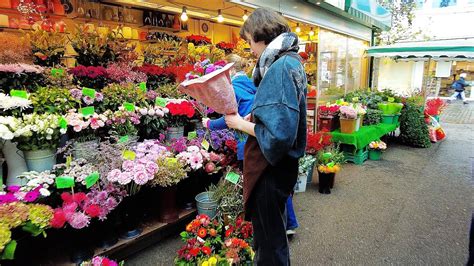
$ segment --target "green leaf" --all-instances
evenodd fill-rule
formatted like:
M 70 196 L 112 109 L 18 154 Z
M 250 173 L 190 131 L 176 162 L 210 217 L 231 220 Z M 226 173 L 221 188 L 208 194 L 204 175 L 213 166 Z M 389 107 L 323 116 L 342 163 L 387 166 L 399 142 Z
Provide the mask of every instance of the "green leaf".
M 2 254 L 1 259 L 4 260 L 13 260 L 14 258 L 14 254 L 16 249 L 17 243 L 15 240 L 11 240 L 5 247 Z
M 234 184 L 237 184 L 240 178 L 240 174 L 239 176 L 238 174 L 234 172 L 230 172 L 226 175 L 225 179 Z
M 15 97 L 26 99 L 28 99 L 28 96 L 27 91 L 21 90 L 16 90 L 12 89 L 10 92 L 10 96 Z
M 97 92 L 93 89 L 85 87 L 84 88 L 83 86 L 82 93 L 84 96 L 88 96 L 93 99 L 95 99 L 96 93 Z
M 159 97 L 158 96 L 155 100 L 155 104 L 161 107 L 166 107 L 167 101 L 166 99 Z
M 90 175 L 85 178 L 86 188 L 90 188 L 91 187 L 98 181 L 100 176 L 98 172 L 94 172 L 90 174 Z
M 74 179 L 73 177 L 65 176 L 60 176 L 56 178 L 55 182 L 58 189 L 69 188 L 74 187 L 75 183 L 74 184 Z
M 62 77 L 64 74 L 64 69 L 62 69 L 52 68 L 51 71 L 51 75 L 54 77 Z
M 59 119 L 59 124 L 60 128 L 64 129 L 68 127 L 67 126 L 68 124 L 66 119 L 65 118 L 61 116 Z
M 32 221 L 28 221 L 22 228 L 23 231 L 31 233 L 31 235 L 35 237 L 41 234 L 44 230 L 39 227 L 31 222 Z
M 129 141 L 129 136 L 127 135 L 120 137 L 118 141 L 118 143 L 124 143 Z

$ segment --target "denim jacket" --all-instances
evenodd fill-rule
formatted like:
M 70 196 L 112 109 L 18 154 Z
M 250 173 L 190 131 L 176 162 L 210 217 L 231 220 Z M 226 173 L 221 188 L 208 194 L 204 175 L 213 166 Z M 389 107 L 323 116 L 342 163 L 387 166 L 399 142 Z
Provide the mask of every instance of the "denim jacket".
M 259 84 L 252 109 L 253 118 L 256 124 L 254 129 L 259 146 L 266 159 L 271 165 L 275 165 L 286 155 L 298 159 L 304 155 L 306 144 L 306 101 L 307 81 L 303 66 L 298 59 L 288 55 L 284 55 L 272 64 Z

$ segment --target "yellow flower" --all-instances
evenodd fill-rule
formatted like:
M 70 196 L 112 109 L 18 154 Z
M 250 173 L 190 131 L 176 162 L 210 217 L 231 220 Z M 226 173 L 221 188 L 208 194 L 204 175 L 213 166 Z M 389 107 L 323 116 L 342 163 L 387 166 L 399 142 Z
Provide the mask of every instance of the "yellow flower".
M 194 50 L 195 48 L 194 44 L 192 43 L 188 43 L 188 50 Z
M 208 261 L 207 260 L 203 262 L 202 262 L 201 266 L 210 266 Z
M 217 258 L 213 257 L 211 257 L 210 259 L 209 257 L 208 263 L 209 261 L 209 266 L 215 266 L 217 263 Z

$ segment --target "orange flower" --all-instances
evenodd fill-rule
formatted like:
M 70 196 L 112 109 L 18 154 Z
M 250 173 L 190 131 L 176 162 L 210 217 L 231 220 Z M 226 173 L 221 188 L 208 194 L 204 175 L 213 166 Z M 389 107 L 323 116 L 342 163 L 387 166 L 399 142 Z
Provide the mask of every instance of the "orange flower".
M 186 231 L 189 232 L 191 232 L 193 228 L 193 227 L 192 223 L 189 223 L 186 227 Z
M 200 228 L 198 232 L 198 236 L 202 238 L 206 237 L 207 233 L 207 230 L 204 228 Z
M 209 234 L 213 237 L 215 237 L 217 235 L 217 231 L 214 229 L 210 229 Z
M 240 243 L 240 247 L 243 248 L 243 249 L 248 247 L 248 243 L 242 240 Z
M 194 227 L 199 227 L 201 225 L 199 220 L 196 219 L 192 221 L 193 228 Z

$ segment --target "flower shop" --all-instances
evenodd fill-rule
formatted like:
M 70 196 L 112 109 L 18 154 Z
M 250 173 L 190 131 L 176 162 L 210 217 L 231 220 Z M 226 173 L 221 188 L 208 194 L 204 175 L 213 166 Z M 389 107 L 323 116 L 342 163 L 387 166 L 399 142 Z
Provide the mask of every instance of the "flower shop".
M 252 1 L 214 1 L 220 9 L 203 7 L 201 13 L 187 1 L 185 6 L 163 1 L 159 9 L 146 1 L 24 0 L 7 0 L 0 3 L 0 250 L 1 264 L 48 264 L 119 265 L 113 259 L 120 260 L 184 229 L 180 236 L 184 244 L 176 253 L 175 265 L 252 265 L 252 225 L 243 220 L 242 174 L 237 161 L 237 133 L 230 130 L 209 131 L 202 127 L 202 117 L 217 118 L 230 106 L 200 101 L 195 81 L 207 75 L 224 75 L 230 66 L 223 60 L 228 53 L 235 53 L 250 61 L 254 60 L 246 43 L 238 38 L 239 27 L 257 4 Z M 336 24 L 326 30 L 314 18 L 304 18 L 305 23 L 285 13 L 296 33 L 304 32 L 302 49 L 310 82 L 308 98 L 310 113 L 307 155 L 300 160 L 300 177 L 295 190 L 301 193 L 310 182 L 318 184 L 320 194 L 329 194 L 337 182 L 336 175 L 347 161 L 361 164 L 368 159 L 379 160 L 387 145 L 385 136 L 399 129 L 399 139 L 413 146 L 424 147 L 445 137 L 436 119 L 446 104 L 437 98 L 426 103 L 423 96 L 403 98 L 388 91 L 359 90 L 367 84 L 368 61 L 361 57 L 372 32 L 372 27 Z M 342 82 L 338 71 L 342 67 L 353 72 Z M 338 58 L 338 50 L 347 51 Z M 307 2 L 298 6 L 309 9 Z

